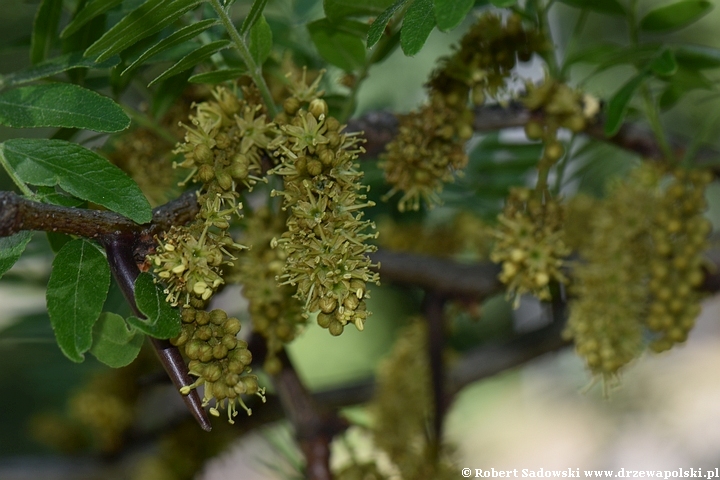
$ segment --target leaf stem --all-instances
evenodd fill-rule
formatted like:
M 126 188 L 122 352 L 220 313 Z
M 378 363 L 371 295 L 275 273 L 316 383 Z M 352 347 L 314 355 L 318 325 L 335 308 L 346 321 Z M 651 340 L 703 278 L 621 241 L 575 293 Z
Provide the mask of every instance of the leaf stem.
M 224 26 L 241 58 L 248 68 L 248 74 L 258 88 L 265 103 L 270 117 L 274 117 L 277 113 L 277 109 L 275 105 L 269 89 L 262 75 L 262 68 L 256 64 L 243 38 L 237 30 L 228 14 L 227 10 L 224 9 L 219 0 L 210 0 L 210 3 L 216 12 Z

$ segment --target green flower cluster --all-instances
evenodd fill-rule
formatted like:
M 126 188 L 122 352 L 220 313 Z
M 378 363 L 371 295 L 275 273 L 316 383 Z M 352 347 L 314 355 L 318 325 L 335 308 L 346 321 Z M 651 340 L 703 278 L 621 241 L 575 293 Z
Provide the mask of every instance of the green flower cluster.
M 520 100 L 531 111 L 539 115 L 534 115 L 525 126 L 525 133 L 530 140 L 542 140 L 545 145 L 543 156 L 540 163 L 540 168 L 549 168 L 561 158 L 565 152 L 564 146 L 557 138 L 558 129 L 562 127 L 576 133 L 584 130 L 588 123 L 592 121 L 599 110 L 599 102 L 593 97 L 582 93 L 552 78 L 546 78 L 544 82 L 539 85 L 527 84 L 527 94 Z
M 699 311 L 700 294 L 696 289 L 703 280 L 702 257 L 710 227 L 701 214 L 705 207 L 703 190 L 712 177 L 707 172 L 676 170 L 670 183 L 664 181 L 664 171 L 649 165 L 644 165 L 634 171 L 625 181 L 615 184 L 606 198 L 595 205 L 589 238 L 580 250 L 583 261 L 576 266 L 573 290 L 577 298 L 571 305 L 565 336 L 574 340 L 578 354 L 583 357 L 593 374 L 600 375 L 605 382 L 616 378 L 618 370 L 641 354 L 649 340 L 649 346 L 656 351 L 668 350 L 673 344 L 685 341 Z
M 240 395 L 257 395 L 265 402 L 264 389 L 259 387 L 256 375 L 249 374 L 252 357 L 245 341 L 236 339 L 242 325 L 237 318 L 229 317 L 224 311 L 217 309 L 210 311 L 198 310 L 186 305 L 182 311 L 182 330 L 180 335 L 170 341 L 181 349 L 190 360 L 188 367 L 191 375 L 198 377 L 194 384 L 181 388 L 181 393 L 186 395 L 194 388 L 204 386 L 203 406 L 207 406 L 215 398 L 215 406 L 210 408 L 210 413 L 218 417 L 218 407 L 227 408 L 229 422 L 234 424 L 238 404 L 251 415 L 251 411 L 245 404 Z
M 497 240 L 490 257 L 493 262 L 502 263 L 502 271 L 499 276 L 500 280 L 507 285 L 508 296 L 515 298 L 515 307 L 519 302 L 521 294 L 531 293 L 542 300 L 551 300 L 549 285 L 552 280 L 563 283 L 568 281 L 563 272 L 564 258 L 570 254 L 563 237 L 564 209 L 555 199 L 548 198 L 543 201 L 535 196 L 531 190 L 524 188 L 512 188 L 504 210 L 498 217 L 499 224 L 495 233 Z
M 374 442 L 389 458 L 400 474 L 400 478 L 407 480 L 435 479 L 439 480 L 457 478 L 457 467 L 452 464 L 452 451 L 446 446 L 437 449 L 441 455 L 434 455 L 430 452 L 436 447 L 428 438 L 428 425 L 432 425 L 433 405 L 430 377 L 430 368 L 427 355 L 428 336 L 427 321 L 422 318 L 415 318 L 410 325 L 401 332 L 392 350 L 378 370 L 376 392 L 370 406 L 373 416 L 373 434 Z
M 276 355 L 285 344 L 293 340 L 307 320 L 303 315 L 303 305 L 298 299 L 293 297 L 295 290 L 289 285 L 278 286 L 276 278 L 282 274 L 287 258 L 287 254 L 284 249 L 270 247 L 271 239 L 283 232 L 285 227 L 286 215 L 278 214 L 273 215 L 268 208 L 264 207 L 256 211 L 245 220 L 245 241 L 254 247 L 239 259 L 238 275 L 244 283 L 243 294 L 248 299 L 253 328 L 266 338 L 268 351 L 264 364 L 264 370 L 271 374 L 279 373 L 281 365 Z
M 666 189 L 655 208 L 651 235 L 655 255 L 651 261 L 649 285 L 651 296 L 646 323 L 647 327 L 658 335 L 649 346 L 656 352 L 670 349 L 674 343 L 684 343 L 700 312 L 700 292 L 696 290 L 704 281 L 703 262 L 703 252 L 708 248 L 708 235 L 712 229 L 710 223 L 702 214 L 706 208 L 705 189 L 713 177 L 710 172 L 701 170 L 689 171 L 678 169 L 673 174 L 673 181 Z
M 273 247 L 281 247 L 287 256 L 283 271 L 278 278 L 282 285 L 298 286 L 296 296 L 303 301 L 305 312 L 318 312 L 318 324 L 338 336 L 349 322 L 361 330 L 368 315 L 364 300 L 369 296 L 365 284 L 378 281 L 378 275 L 369 269 L 373 266 L 367 255 L 376 248 L 364 243 L 377 235 L 364 233 L 368 228 L 374 228 L 372 222 L 363 220 L 363 209 L 375 205 L 366 200 L 360 180 L 362 176 L 353 162 L 362 151 L 358 134 L 342 132 L 344 128 L 334 117 L 328 116 L 327 104 L 314 93 L 314 87 L 293 89 L 303 94 L 301 98 L 292 97 L 284 103 L 284 115 L 290 119 L 289 123 L 280 125 L 281 134 L 269 146 L 281 163 L 271 173 L 283 176 L 284 186 L 282 191 L 274 190 L 271 194 L 283 196 L 283 209 L 289 213 L 284 234 L 272 240 Z M 307 110 L 301 108 L 307 102 Z
M 536 29 L 525 29 L 518 15 L 511 15 L 504 24 L 500 17 L 491 12 L 481 17 L 465 36 L 454 54 L 442 60 L 441 66 L 433 74 L 428 84 L 430 102 L 418 111 L 399 116 L 398 135 L 387 146 L 381 165 L 385 172 L 385 178 L 392 188 L 386 197 L 402 192 L 398 205 L 399 211 L 419 209 L 421 200 L 429 205 L 439 204 L 443 184 L 453 180 L 455 172 L 465 167 L 468 161 L 464 145 L 472 135 L 473 113 L 468 104 L 469 99 L 476 105 L 483 105 L 487 96 L 496 97 L 501 94 L 508 78 L 518 59 L 525 61 L 530 59 L 534 52 L 546 49 L 542 35 Z

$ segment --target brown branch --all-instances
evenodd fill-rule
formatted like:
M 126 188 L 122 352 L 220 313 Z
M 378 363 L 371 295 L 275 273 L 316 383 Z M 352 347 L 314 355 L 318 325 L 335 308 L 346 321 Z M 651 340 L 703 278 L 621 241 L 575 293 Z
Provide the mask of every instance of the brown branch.
M 330 456 L 330 444 L 333 437 L 346 429 L 347 424 L 328 409 L 321 408 L 304 386 L 286 353 L 282 351 L 278 356 L 283 366 L 281 371 L 273 377 L 278 397 L 287 417 L 295 428 L 296 437 L 306 459 L 306 478 L 313 480 L 332 480 L 329 462 Z
M 445 370 L 443 362 L 445 346 L 444 317 L 444 307 L 447 299 L 434 291 L 426 291 L 422 309 L 428 324 L 428 355 L 434 408 L 432 437 L 430 441 L 434 462 L 438 459 L 440 440 L 442 436 L 442 429 L 448 402 L 445 393 Z
M 106 250 L 111 271 L 133 312 L 140 318 L 146 318 L 138 308 L 135 299 L 134 284 L 140 272 L 133 256 L 133 237 L 113 235 L 101 237 L 100 242 Z M 165 370 L 178 391 L 183 387 L 193 383 L 189 375 L 187 366 L 178 349 L 166 340 L 151 338 L 153 346 Z M 188 395 L 182 395 L 184 402 L 202 428 L 206 431 L 211 431 L 211 425 L 197 391 L 193 389 Z

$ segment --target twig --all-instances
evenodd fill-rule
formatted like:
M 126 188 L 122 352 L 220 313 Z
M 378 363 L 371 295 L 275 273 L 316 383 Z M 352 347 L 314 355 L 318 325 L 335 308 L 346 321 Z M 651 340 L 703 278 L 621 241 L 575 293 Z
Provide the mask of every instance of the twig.
M 135 262 L 132 251 L 134 237 L 113 235 L 100 238 L 100 242 L 106 250 L 111 271 L 133 312 L 140 318 L 146 318 L 139 310 L 135 301 L 134 283 L 140 272 Z M 189 376 L 187 367 L 178 349 L 166 340 L 151 338 L 152 343 L 165 370 L 178 391 L 183 387 L 193 383 Z M 190 411 L 204 430 L 209 432 L 212 428 L 208 417 L 203 407 L 197 391 L 193 389 L 188 395 L 183 395 L 183 400 Z
M 281 371 L 273 377 L 278 397 L 287 417 L 295 428 L 296 436 L 307 462 L 306 471 L 306 477 L 311 480 L 332 480 L 332 475 L 329 464 L 330 450 L 329 446 L 333 437 L 347 428 L 347 424 L 329 410 L 321 408 L 304 386 L 286 353 L 282 351 L 278 356 L 283 366 Z
M 443 360 L 445 346 L 444 317 L 443 313 L 446 300 L 445 297 L 431 290 L 426 292 L 423 304 L 423 312 L 428 324 L 428 353 L 433 399 L 434 414 L 433 419 L 433 435 L 430 442 L 433 460 L 437 461 L 439 453 L 440 442 L 445 414 L 447 407 L 447 400 L 445 394 L 445 380 Z

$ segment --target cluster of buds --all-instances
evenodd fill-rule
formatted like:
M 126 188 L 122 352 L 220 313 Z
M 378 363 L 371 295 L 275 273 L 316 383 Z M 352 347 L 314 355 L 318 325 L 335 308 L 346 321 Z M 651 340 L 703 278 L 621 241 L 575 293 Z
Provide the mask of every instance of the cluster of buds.
M 452 181 L 455 173 L 465 167 L 468 161 L 464 145 L 472 135 L 473 113 L 469 106 L 469 100 L 476 105 L 483 105 L 487 96 L 498 98 L 518 59 L 527 62 L 535 51 L 544 51 L 546 42 L 536 29 L 525 29 L 518 15 L 511 15 L 504 24 L 500 17 L 490 12 L 481 17 L 462 40 L 460 46 L 452 56 L 443 59 L 440 68 L 434 72 L 428 84 L 430 102 L 418 111 L 399 116 L 398 135 L 387 145 L 382 164 L 387 182 L 392 186 L 386 197 L 402 192 L 398 205 L 399 211 L 419 209 L 421 200 L 430 206 L 441 202 L 438 195 L 442 190 L 443 184 Z
M 684 342 L 700 311 L 700 294 L 697 290 L 704 280 L 703 264 L 703 253 L 707 247 L 711 225 L 702 213 L 706 209 L 705 188 L 712 180 L 712 173 L 700 170 L 690 171 L 678 169 L 673 172 L 673 182 L 668 185 L 654 210 L 654 224 L 651 232 L 654 254 L 650 266 L 650 278 L 649 285 L 651 296 L 646 324 L 649 329 L 657 333 L 650 346 L 654 351 L 668 350 L 673 344 Z
M 540 168 L 548 168 L 561 159 L 565 152 L 564 146 L 557 138 L 558 129 L 562 127 L 576 133 L 583 131 L 589 123 L 593 121 L 599 110 L 599 102 L 593 97 L 575 90 L 563 83 L 551 78 L 546 78 L 542 84 L 536 85 L 527 82 L 527 93 L 520 101 L 534 114 L 525 126 L 525 132 L 528 139 L 533 140 L 542 140 L 545 146 L 540 164 Z
M 249 365 L 253 359 L 246 342 L 237 338 L 241 325 L 237 318 L 229 317 L 224 311 L 216 309 L 209 312 L 186 305 L 182 311 L 182 330 L 179 336 L 171 340 L 190 360 L 188 365 L 189 373 L 197 378 L 193 384 L 182 388 L 180 392 L 186 395 L 194 388 L 204 386 L 203 406 L 207 406 L 214 399 L 216 404 L 210 408 L 210 413 L 219 417 L 218 407 L 227 408 L 229 422 L 234 423 L 238 405 L 251 414 L 251 410 L 246 405 L 240 395 L 257 395 L 265 402 L 264 389 L 259 387 L 256 375 L 251 375 Z
M 334 335 L 340 335 L 347 324 L 351 323 L 361 330 L 368 315 L 364 300 L 368 297 L 367 282 L 378 282 L 378 275 L 370 270 L 371 262 L 366 255 L 375 248 L 365 242 L 376 235 L 363 232 L 375 226 L 370 222 L 362 219 L 364 208 L 372 206 L 373 202 L 366 201 L 360 181 L 362 173 L 357 170 L 354 161 L 363 150 L 358 135 L 343 132 L 344 126 L 328 114 L 327 104 L 316 92 L 317 81 L 308 87 L 302 78 L 299 85 L 293 89 L 303 95 L 290 97 L 284 104 L 283 116 L 290 122 L 280 125 L 281 134 L 269 146 L 281 163 L 271 172 L 282 176 L 284 183 L 283 191 L 274 190 L 271 194 L 283 196 L 283 209 L 288 211 L 287 230 L 272 241 L 273 247 L 281 247 L 287 255 L 282 274 L 278 278 L 282 285 L 298 286 L 296 296 L 304 303 L 305 313 L 318 312 L 318 324 L 326 328 Z M 301 107 L 308 101 L 307 109 Z
M 498 217 L 499 224 L 495 233 L 497 240 L 490 257 L 493 262 L 502 263 L 502 271 L 499 276 L 500 280 L 507 285 L 508 295 L 515 297 L 515 306 L 518 305 L 520 295 L 530 293 L 542 300 L 551 300 L 549 285 L 553 281 L 564 283 L 568 280 L 562 272 L 564 258 L 571 254 L 563 239 L 564 209 L 555 199 L 548 198 L 543 201 L 526 188 L 512 188 L 504 210 Z
M 284 249 L 270 247 L 271 240 L 282 233 L 285 227 L 286 215 L 280 214 L 273 215 L 268 208 L 261 208 L 245 219 L 245 234 L 244 241 L 254 246 L 238 261 L 238 275 L 244 283 L 243 294 L 248 299 L 253 328 L 267 340 L 267 353 L 263 369 L 272 375 L 280 372 L 281 364 L 276 355 L 284 345 L 294 339 L 307 320 L 303 315 L 303 304 L 293 296 L 295 290 L 289 285 L 278 286 L 276 278 L 282 274 L 287 258 L 287 254 Z
M 583 261 L 576 266 L 574 289 L 577 299 L 572 302 L 565 337 L 574 340 L 578 354 L 583 357 L 592 373 L 601 376 L 605 381 L 614 379 L 621 368 L 639 356 L 648 344 L 654 352 L 669 349 L 673 344 L 685 341 L 699 311 L 700 293 L 695 289 L 703 282 L 702 255 L 710 228 L 702 213 L 705 208 L 704 191 L 712 176 L 706 172 L 675 170 L 672 182 L 665 182 L 663 170 L 649 165 L 644 165 L 634 171 L 627 180 L 614 185 L 607 197 L 595 205 L 589 238 L 580 251 Z

